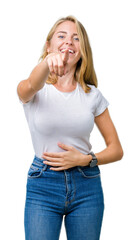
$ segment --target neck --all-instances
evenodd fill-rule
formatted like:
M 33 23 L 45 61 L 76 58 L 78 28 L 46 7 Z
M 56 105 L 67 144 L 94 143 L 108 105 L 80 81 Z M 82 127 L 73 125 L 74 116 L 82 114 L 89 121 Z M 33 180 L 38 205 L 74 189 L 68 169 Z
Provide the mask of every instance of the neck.
M 76 86 L 77 81 L 76 81 L 74 76 L 75 70 L 75 68 L 71 70 L 61 77 L 59 76 L 58 75 L 57 86 L 62 87 L 66 87 L 64 88 L 69 87 Z

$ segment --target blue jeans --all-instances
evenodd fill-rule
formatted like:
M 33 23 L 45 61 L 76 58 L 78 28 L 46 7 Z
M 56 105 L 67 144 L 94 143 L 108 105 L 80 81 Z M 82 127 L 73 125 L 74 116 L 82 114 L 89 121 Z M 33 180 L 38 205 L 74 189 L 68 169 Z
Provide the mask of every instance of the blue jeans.
M 87 166 L 78 166 L 60 171 L 49 170 L 52 166 L 44 164 L 42 159 L 35 156 L 28 172 L 26 190 L 26 196 L 24 216 L 25 238 L 27 240 L 57 240 L 59 239 L 62 222 L 64 216 L 64 224 L 66 231 L 67 240 L 100 240 L 100 235 L 104 209 L 104 200 L 100 174 L 100 170 L 98 166 L 91 168 Z

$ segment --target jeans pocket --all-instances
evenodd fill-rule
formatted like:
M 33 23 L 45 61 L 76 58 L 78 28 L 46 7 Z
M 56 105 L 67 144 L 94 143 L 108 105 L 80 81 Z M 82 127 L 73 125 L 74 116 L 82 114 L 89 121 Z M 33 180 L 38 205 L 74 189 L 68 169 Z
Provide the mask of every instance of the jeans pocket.
M 100 177 L 100 170 L 98 166 L 93 167 L 85 166 L 78 166 L 78 170 L 82 175 L 83 177 L 88 178 L 95 178 Z
M 41 176 L 44 170 L 45 171 L 47 169 L 47 165 L 42 163 L 33 162 L 30 167 L 28 173 L 28 178 L 37 178 Z

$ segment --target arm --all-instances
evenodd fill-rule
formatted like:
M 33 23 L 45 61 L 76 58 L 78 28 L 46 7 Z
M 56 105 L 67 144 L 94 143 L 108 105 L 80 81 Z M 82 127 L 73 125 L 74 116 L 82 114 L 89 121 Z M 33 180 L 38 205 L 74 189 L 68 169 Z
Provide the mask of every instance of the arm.
M 43 87 L 45 83 L 49 73 L 49 70 L 47 62 L 44 60 L 36 66 L 32 71 L 28 79 L 24 80 L 23 80 L 18 84 L 17 89 L 17 93 L 22 102 L 25 103 L 32 99 L 33 97 L 36 93 L 38 91 Z
M 115 128 L 109 115 L 108 109 L 106 109 L 103 113 L 96 117 L 95 118 L 95 122 L 105 140 L 107 147 L 107 148 L 100 152 L 95 154 L 98 159 L 98 165 L 112 162 L 120 160 L 123 156 L 123 150 L 121 145 Z M 67 169 L 74 166 L 84 166 L 88 165 L 92 158 L 92 156 L 91 155 L 87 155 L 82 153 L 75 148 L 71 146 L 62 143 L 58 143 L 58 146 L 67 151 L 62 152 L 43 152 L 42 158 L 46 159 L 45 160 L 44 163 L 55 167 L 49 168 L 56 171 Z
M 43 87 L 48 77 L 49 73 L 54 73 L 59 76 L 63 76 L 67 72 L 66 65 L 67 62 L 69 57 L 69 51 L 67 50 L 63 53 L 59 53 L 59 52 L 48 54 L 43 61 L 36 66 L 31 73 L 28 79 L 24 80 L 23 80 L 18 84 L 17 89 L 17 93 L 22 102 L 25 103 L 32 99 L 33 97 L 36 93 L 38 91 Z
M 123 150 L 119 139 L 114 125 L 109 114 L 109 112 L 107 108 L 103 113 L 96 117 L 95 118 L 95 122 L 103 137 L 107 146 L 104 150 L 98 153 L 95 153 L 96 156 L 98 160 L 98 165 L 105 164 L 117 161 L 122 159 L 123 155 Z

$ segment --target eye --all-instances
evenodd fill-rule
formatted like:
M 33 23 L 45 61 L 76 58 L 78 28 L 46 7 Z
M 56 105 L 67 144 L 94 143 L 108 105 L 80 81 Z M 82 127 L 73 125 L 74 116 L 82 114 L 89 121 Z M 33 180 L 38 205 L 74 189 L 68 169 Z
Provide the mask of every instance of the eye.
M 78 41 L 79 41 L 79 38 L 78 37 L 74 37 L 75 40 Z
M 64 38 L 64 36 L 63 35 L 59 35 L 58 38 Z

